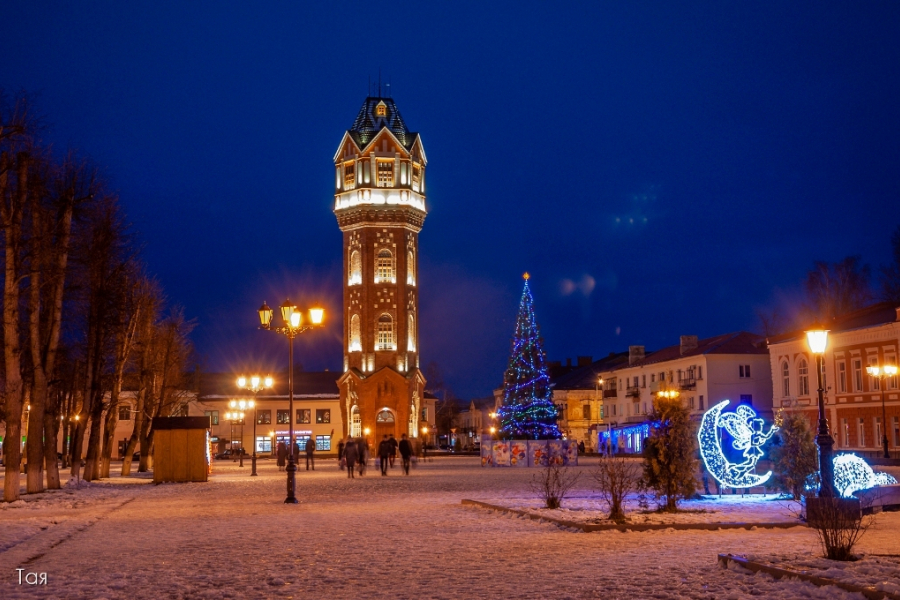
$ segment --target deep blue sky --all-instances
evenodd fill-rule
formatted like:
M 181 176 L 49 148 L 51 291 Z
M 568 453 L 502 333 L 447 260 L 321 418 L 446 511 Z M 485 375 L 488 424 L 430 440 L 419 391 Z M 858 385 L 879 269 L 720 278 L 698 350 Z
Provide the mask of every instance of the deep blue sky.
M 624 350 L 630 343 L 655 348 L 675 343 L 680 334 L 711 335 L 758 326 L 753 310 L 791 300 L 814 259 L 833 261 L 858 253 L 875 268 L 889 259 L 889 234 L 900 222 L 900 4 L 893 2 L 581 2 L 246 3 L 4 2 L 0 86 L 37 92 L 57 149 L 79 148 L 104 167 L 146 246 L 144 257 L 171 299 L 199 322 L 195 340 L 207 368 L 239 370 L 250 364 L 283 365 L 286 341 L 254 329 L 260 302 L 321 300 L 333 317 L 327 329 L 298 343 L 298 358 L 307 369 L 341 368 L 341 236 L 332 212 L 333 154 L 366 95 L 368 79 L 381 73 L 411 130 L 421 132 L 428 157 L 428 216 L 420 240 L 421 344 L 423 363 L 436 361 L 459 396 L 485 395 L 502 379 L 524 271 L 531 272 L 537 312 L 550 360 Z

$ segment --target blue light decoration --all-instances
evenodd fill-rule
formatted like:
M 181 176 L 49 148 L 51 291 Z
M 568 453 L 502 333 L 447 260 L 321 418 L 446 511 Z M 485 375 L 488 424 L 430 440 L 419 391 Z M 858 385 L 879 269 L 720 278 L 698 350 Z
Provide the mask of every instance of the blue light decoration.
M 533 300 L 528 283 L 529 275 L 524 273 L 525 282 L 518 312 L 510 357 L 504 377 L 504 393 L 503 404 L 498 411 L 501 435 L 508 439 L 560 439 L 562 435 L 557 425 L 558 411 L 552 400 L 552 392 L 540 335 L 534 312 Z
M 854 492 L 871 488 L 880 485 L 889 485 L 896 484 L 897 480 L 889 474 L 881 472 L 876 473 L 863 459 L 852 453 L 844 453 L 833 457 L 834 473 L 834 488 L 844 498 L 852 497 Z
M 640 434 L 641 440 L 645 440 L 650 435 L 650 422 L 615 429 L 611 431 L 603 431 L 599 432 L 600 447 L 604 447 L 612 438 L 627 438 L 636 434 Z M 610 445 L 618 446 L 618 443 Z
M 772 477 L 772 470 L 761 476 L 754 472 L 759 459 L 763 456 L 762 445 L 779 429 L 773 425 L 766 431 L 764 422 L 750 406 L 740 404 L 734 412 L 722 413 L 723 409 L 731 402 L 725 399 L 709 409 L 703 416 L 698 434 L 701 455 L 708 471 L 723 486 L 733 488 L 749 488 L 763 485 Z M 732 456 L 736 451 L 741 452 L 742 461 L 738 462 L 731 462 L 723 449 L 720 429 L 724 429 L 731 438 Z

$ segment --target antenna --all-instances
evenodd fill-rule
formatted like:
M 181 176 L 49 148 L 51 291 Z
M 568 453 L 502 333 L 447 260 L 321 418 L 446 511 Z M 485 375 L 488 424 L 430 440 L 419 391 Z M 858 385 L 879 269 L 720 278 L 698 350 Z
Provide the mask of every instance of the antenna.
M 379 71 L 378 90 L 378 95 L 380 99 L 382 93 L 381 90 L 382 89 L 381 82 L 381 69 L 379 66 Z
M 386 84 L 388 88 L 388 98 L 392 98 L 392 90 L 390 89 L 391 85 L 390 80 L 391 82 L 392 78 L 393 77 L 389 78 L 389 82 Z

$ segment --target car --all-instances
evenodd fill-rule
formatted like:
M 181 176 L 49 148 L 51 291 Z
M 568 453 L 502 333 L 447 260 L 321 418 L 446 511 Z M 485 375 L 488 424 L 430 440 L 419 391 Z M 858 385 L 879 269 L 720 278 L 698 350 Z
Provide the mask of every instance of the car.
M 233 458 L 239 455 L 239 454 L 243 454 L 245 457 L 248 456 L 246 449 L 227 449 L 222 452 L 220 452 L 214 455 L 214 459 L 223 460 Z

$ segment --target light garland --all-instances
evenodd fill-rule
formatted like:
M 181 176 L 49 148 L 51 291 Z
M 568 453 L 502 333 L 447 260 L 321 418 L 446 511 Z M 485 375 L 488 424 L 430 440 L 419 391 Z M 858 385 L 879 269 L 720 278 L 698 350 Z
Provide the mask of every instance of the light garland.
M 534 314 L 533 301 L 526 274 L 524 287 L 517 316 L 515 332 L 509 362 L 504 379 L 504 395 L 503 404 L 498 411 L 501 433 L 504 437 L 516 439 L 558 439 L 562 436 L 557 425 L 558 411 L 552 400 L 552 392 L 539 330 Z
M 851 498 L 854 492 L 867 489 L 881 485 L 892 485 L 897 483 L 897 479 L 886 473 L 880 472 L 876 473 L 863 459 L 852 453 L 842 453 L 833 458 L 834 480 L 834 488 L 843 498 Z
M 749 488 L 763 485 L 772 477 L 772 470 L 763 475 L 755 474 L 756 463 L 764 455 L 761 447 L 774 433 L 778 428 L 773 425 L 765 432 L 765 423 L 752 408 L 746 405 L 739 405 L 735 412 L 722 414 L 722 410 L 729 404 L 730 400 L 724 400 L 709 409 L 703 416 L 698 434 L 701 455 L 707 470 L 723 486 L 733 488 Z M 733 439 L 732 447 L 743 452 L 744 461 L 739 463 L 731 463 L 722 450 L 719 431 L 723 427 Z

